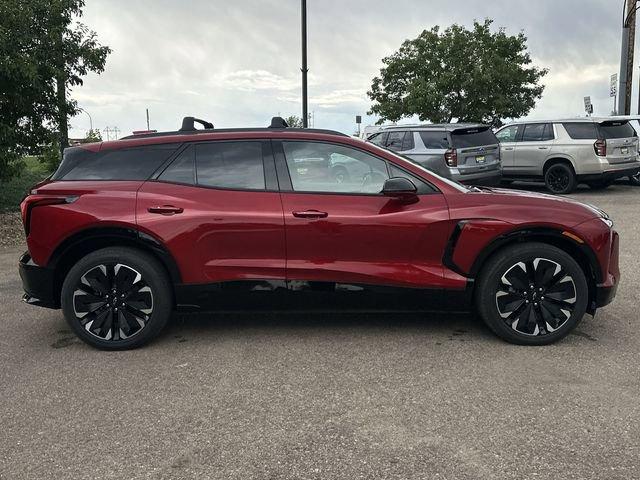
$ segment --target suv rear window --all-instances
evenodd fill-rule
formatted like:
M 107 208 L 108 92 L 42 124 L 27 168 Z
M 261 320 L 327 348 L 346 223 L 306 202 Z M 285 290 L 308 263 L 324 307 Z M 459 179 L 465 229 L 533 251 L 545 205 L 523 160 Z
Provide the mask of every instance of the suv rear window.
M 141 147 L 93 152 L 79 147 L 67 149 L 62 162 L 52 177 L 52 180 L 145 180 L 177 150 L 180 144 L 161 144 Z
M 600 126 L 601 137 L 605 139 L 628 138 L 637 136 L 635 131 L 631 124 L 627 120 L 622 122 L 603 122 Z
M 572 139 L 581 139 L 596 140 L 598 137 L 596 126 L 596 124 L 591 122 L 577 122 L 573 123 L 563 123 L 564 128 Z
M 495 145 L 499 143 L 495 135 L 489 127 L 480 127 L 482 128 L 459 129 L 451 132 L 452 146 L 454 148 L 461 148 L 474 147 L 488 145 Z

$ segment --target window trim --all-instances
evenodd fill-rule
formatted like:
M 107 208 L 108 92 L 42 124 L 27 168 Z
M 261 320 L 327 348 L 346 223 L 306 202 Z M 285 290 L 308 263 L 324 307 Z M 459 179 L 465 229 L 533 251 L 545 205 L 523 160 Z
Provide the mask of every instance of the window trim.
M 402 166 L 386 158 L 380 156 L 368 150 L 360 148 L 356 146 L 329 141 L 321 140 L 283 139 L 272 140 L 276 164 L 276 169 L 280 186 L 280 193 L 323 195 L 352 196 L 379 197 L 384 197 L 383 193 L 339 192 L 305 191 L 298 191 L 294 190 L 292 184 L 283 145 L 284 142 L 315 143 L 325 144 L 349 148 L 362 152 L 382 161 L 385 162 L 388 178 L 392 178 L 390 168 L 390 164 L 412 176 L 417 177 L 434 190 L 432 192 L 424 193 L 417 193 L 418 196 L 438 194 L 443 194 L 434 184 L 423 178 L 419 175 L 409 171 Z

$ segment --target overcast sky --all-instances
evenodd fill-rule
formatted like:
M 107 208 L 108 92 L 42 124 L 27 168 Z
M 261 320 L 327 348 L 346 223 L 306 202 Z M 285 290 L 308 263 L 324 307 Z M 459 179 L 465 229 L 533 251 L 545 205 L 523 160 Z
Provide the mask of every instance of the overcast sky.
M 123 134 L 146 127 L 145 108 L 150 110 L 151 128 L 161 130 L 177 129 L 183 116 L 191 115 L 210 120 L 218 127 L 266 126 L 273 115 L 300 115 L 300 0 L 127 0 L 88 0 L 82 21 L 98 33 L 100 41 L 112 48 L 104 74 L 87 76 L 84 86 L 74 89 L 73 96 L 93 117 L 94 128 L 118 127 Z M 494 28 L 505 27 L 510 35 L 524 30 L 535 64 L 551 69 L 543 81 L 547 88 L 530 118 L 579 115 L 583 113 L 583 96 L 591 95 L 596 114 L 610 114 L 613 102 L 609 97 L 609 77 L 619 69 L 622 0 L 366 0 L 308 0 L 309 82 L 310 107 L 316 128 L 334 128 L 351 134 L 355 129 L 355 114 L 365 114 L 371 105 L 366 93 L 381 66 L 381 58 L 393 53 L 405 39 L 416 37 L 423 29 L 457 23 L 470 26 L 474 19 L 494 18 Z M 72 120 L 71 136 L 83 136 L 89 127 L 89 118 L 82 113 Z M 363 124 L 375 123 L 376 118 L 364 117 Z

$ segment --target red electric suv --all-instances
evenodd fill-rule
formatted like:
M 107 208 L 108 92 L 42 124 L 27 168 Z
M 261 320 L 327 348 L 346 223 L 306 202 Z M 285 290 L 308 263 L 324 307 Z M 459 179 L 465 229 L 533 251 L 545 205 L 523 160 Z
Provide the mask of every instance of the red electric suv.
M 67 322 L 83 341 L 103 349 L 124 349 L 143 345 L 162 330 L 174 310 L 293 309 L 373 309 L 395 310 L 464 309 L 473 307 L 496 334 L 509 342 L 532 345 L 547 344 L 566 336 L 585 315 L 612 301 L 619 281 L 618 236 L 602 210 L 565 198 L 497 189 L 467 187 L 443 178 L 390 151 L 333 131 L 290 128 L 277 116 L 268 129 L 213 129 L 212 124 L 187 116 L 180 131 L 134 135 L 120 140 L 68 148 L 59 169 L 47 180 L 35 186 L 20 206 L 29 249 L 18 262 L 27 303 L 63 310 Z

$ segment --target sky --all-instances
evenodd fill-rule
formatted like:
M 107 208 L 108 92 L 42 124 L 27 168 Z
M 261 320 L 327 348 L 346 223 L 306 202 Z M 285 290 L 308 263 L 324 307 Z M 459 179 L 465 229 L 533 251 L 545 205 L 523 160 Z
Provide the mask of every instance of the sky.
M 300 0 L 108 0 L 88 0 L 81 21 L 98 33 L 99 42 L 112 48 L 102 75 L 89 74 L 71 95 L 86 112 L 71 119 L 71 137 L 84 137 L 92 118 L 94 128 L 102 130 L 117 127 L 121 136 L 146 127 L 145 109 L 149 108 L 151 129 L 177 130 L 183 116 L 194 116 L 211 121 L 216 127 L 267 127 L 272 116 L 301 115 L 300 30 Z M 623 0 L 312 0 L 308 0 L 309 111 L 313 113 L 313 127 L 335 129 L 351 134 L 356 130 L 355 115 L 363 115 L 363 125 L 373 124 L 378 118 L 366 116 L 371 104 L 366 93 L 382 65 L 381 59 L 395 52 L 404 40 L 417 37 L 422 30 L 438 25 L 445 27 L 455 23 L 471 26 L 474 20 L 494 19 L 494 28 L 504 27 L 509 34 L 525 33 L 534 64 L 550 69 L 542 82 L 547 88 L 529 117 L 538 119 L 584 115 L 583 97 L 590 94 L 596 115 L 610 115 L 614 102 L 609 96 L 610 75 L 619 70 L 622 6 Z M 632 112 L 636 112 L 637 94 L 635 90 Z

